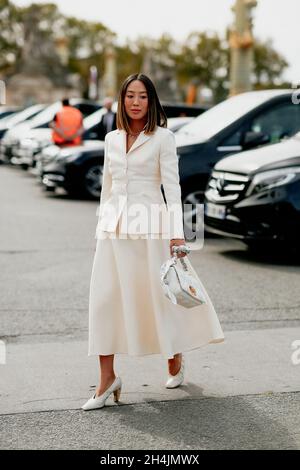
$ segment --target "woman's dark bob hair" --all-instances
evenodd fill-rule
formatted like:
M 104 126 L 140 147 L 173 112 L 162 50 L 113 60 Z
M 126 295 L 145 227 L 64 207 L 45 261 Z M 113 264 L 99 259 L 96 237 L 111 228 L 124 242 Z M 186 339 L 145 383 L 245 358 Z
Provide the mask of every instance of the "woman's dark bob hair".
M 144 132 L 145 134 L 154 133 L 156 126 L 167 127 L 167 117 L 161 105 L 154 85 L 150 78 L 142 73 L 137 73 L 129 76 L 124 80 L 120 90 L 118 100 L 117 119 L 116 123 L 118 129 L 124 129 L 127 133 L 131 132 L 129 124 L 128 116 L 125 110 L 125 97 L 128 85 L 135 80 L 140 80 L 144 85 L 147 91 L 148 99 L 148 117 Z

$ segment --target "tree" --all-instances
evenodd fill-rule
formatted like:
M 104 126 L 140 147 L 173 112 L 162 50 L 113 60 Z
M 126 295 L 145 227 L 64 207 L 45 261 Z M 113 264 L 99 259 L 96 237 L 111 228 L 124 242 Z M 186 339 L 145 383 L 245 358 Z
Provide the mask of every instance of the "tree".
M 283 56 L 274 49 L 271 40 L 264 42 L 256 40 L 254 50 L 254 77 L 253 75 L 254 86 L 256 89 L 267 88 L 283 85 L 283 82 L 281 78 L 284 71 L 288 65 L 288 63 Z
M 21 26 L 22 34 L 20 38 L 20 42 L 22 46 L 20 57 L 15 66 L 16 72 L 20 72 L 30 74 L 41 74 L 52 78 L 57 84 L 61 84 L 67 71 L 61 62 L 58 52 L 55 46 L 55 41 L 61 26 L 63 17 L 55 4 L 34 4 L 22 9 L 22 19 Z
M 0 71 L 4 72 L 10 69 L 17 59 L 22 49 L 22 44 L 20 40 L 21 32 L 22 34 L 19 10 L 13 3 L 8 0 L 0 0 Z
M 216 101 L 223 99 L 227 93 L 226 86 L 226 80 L 228 80 L 228 47 L 216 33 L 196 32 L 192 32 L 183 43 L 180 51 L 175 57 L 177 76 L 180 84 L 183 86 L 193 81 L 198 85 L 210 88 L 213 92 Z
M 87 84 L 90 66 L 96 65 L 102 77 L 104 69 L 104 52 L 107 45 L 115 42 L 116 34 L 100 22 L 91 22 L 63 15 L 53 3 L 33 4 L 25 8 L 17 7 L 9 0 L 0 0 L 0 71 L 5 75 L 27 70 L 33 74 L 37 70 L 56 81 L 61 83 L 69 73 L 79 74 L 83 82 Z M 117 81 L 120 85 L 125 77 L 135 72 L 145 71 L 153 75 L 163 94 L 167 97 L 168 91 L 176 99 L 185 99 L 187 88 L 190 83 L 212 89 L 215 103 L 227 97 L 229 88 L 229 69 L 230 59 L 227 29 L 224 39 L 215 32 L 193 32 L 181 43 L 176 41 L 167 33 L 156 39 L 152 39 L 142 36 L 134 40 L 127 40 L 125 44 L 115 46 L 117 57 Z M 254 50 L 254 68 L 252 80 L 255 89 L 285 86 L 281 76 L 288 64 L 283 56 L 274 49 L 271 41 L 262 42 L 256 39 Z

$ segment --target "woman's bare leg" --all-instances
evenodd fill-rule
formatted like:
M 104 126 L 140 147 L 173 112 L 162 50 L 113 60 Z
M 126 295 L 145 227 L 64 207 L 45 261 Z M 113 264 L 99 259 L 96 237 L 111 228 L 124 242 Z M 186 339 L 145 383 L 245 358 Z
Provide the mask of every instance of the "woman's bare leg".
M 99 363 L 100 369 L 99 373 L 100 379 L 100 385 L 97 387 L 96 392 L 96 396 L 98 396 L 102 394 L 114 381 L 116 377 L 114 371 L 114 356 L 113 354 L 111 355 L 99 355 Z
M 176 375 L 179 371 L 181 367 L 181 365 L 182 353 L 176 353 L 172 359 L 168 359 L 168 363 L 169 373 L 172 375 Z

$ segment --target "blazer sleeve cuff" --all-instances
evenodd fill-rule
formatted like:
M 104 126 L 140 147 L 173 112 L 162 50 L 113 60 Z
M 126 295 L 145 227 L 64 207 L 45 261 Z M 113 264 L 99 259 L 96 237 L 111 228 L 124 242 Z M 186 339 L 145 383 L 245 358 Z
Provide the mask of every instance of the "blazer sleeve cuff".
M 166 129 L 166 134 L 162 140 L 160 152 L 160 172 L 168 209 L 170 223 L 169 228 L 170 238 L 179 238 L 184 239 L 183 215 L 182 206 L 178 159 L 176 148 L 175 134 L 168 129 Z

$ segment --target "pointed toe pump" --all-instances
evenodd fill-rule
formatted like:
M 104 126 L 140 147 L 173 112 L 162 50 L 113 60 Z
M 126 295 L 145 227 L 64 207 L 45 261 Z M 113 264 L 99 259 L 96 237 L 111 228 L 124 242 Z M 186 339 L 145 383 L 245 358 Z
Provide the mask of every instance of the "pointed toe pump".
M 184 379 L 184 375 L 185 361 L 184 355 L 182 353 L 181 366 L 179 372 L 175 375 L 168 374 L 168 379 L 165 385 L 166 388 L 175 388 L 179 386 L 183 383 Z
M 119 401 L 122 386 L 121 377 L 117 376 L 111 386 L 102 394 L 100 396 L 96 396 L 96 394 L 87 401 L 81 408 L 86 411 L 101 408 L 105 406 L 105 403 L 108 398 L 113 392 L 114 396 L 114 401 L 117 402 Z

